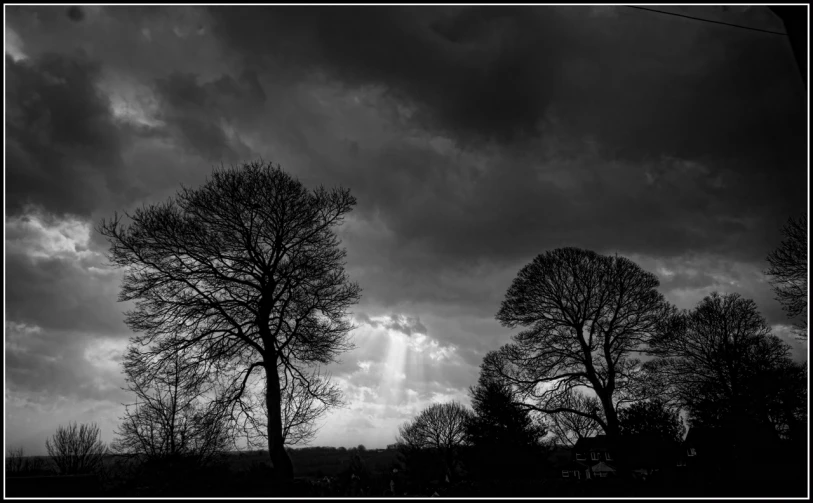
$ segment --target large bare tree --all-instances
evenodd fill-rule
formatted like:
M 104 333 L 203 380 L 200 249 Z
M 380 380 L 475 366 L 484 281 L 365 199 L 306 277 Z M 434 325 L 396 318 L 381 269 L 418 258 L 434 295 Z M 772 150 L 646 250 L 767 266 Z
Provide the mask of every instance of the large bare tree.
M 223 393 L 235 422 L 249 427 L 255 423 L 244 419 L 258 411 L 243 399 L 250 396 L 255 369 L 263 372 L 268 445 L 276 482 L 287 483 L 293 478 L 293 467 L 284 447 L 284 382 L 281 375 L 294 376 L 315 400 L 328 407 L 336 404 L 340 392 L 335 386 L 313 383 L 314 370 L 337 359 L 338 355 L 352 347 L 348 334 L 352 327 L 346 312 L 360 298 L 360 288 L 348 279 L 343 266 L 346 253 L 334 231 L 356 202 L 347 189 L 309 189 L 279 167 L 255 161 L 238 168 L 217 168 L 199 189 L 183 187 L 164 204 L 153 204 L 124 215 L 132 221 L 126 225 L 118 213 L 97 228 L 110 242 L 110 260 L 126 270 L 119 301 L 136 301 L 136 308 L 126 313 L 126 323 L 136 333 L 131 342 L 151 349 L 155 366 L 162 366 L 180 351 L 205 374 L 214 375 L 223 383 Z
M 808 304 L 807 271 L 808 248 L 807 237 L 807 215 L 803 214 L 797 218 L 790 218 L 782 230 L 784 238 L 779 247 L 768 255 L 767 260 L 771 266 L 764 273 L 770 277 L 777 300 L 782 304 L 784 310 L 789 318 L 798 318 L 797 325 L 803 337 L 807 335 L 807 308 Z
M 482 369 L 512 384 L 521 394 L 525 406 L 546 414 L 570 413 L 583 416 L 599 424 L 609 436 L 619 435 L 617 406 L 641 398 L 631 391 L 641 389 L 642 363 L 635 355 L 643 350 L 660 320 L 673 309 L 656 289 L 659 285 L 657 278 L 626 258 L 617 256 L 603 256 L 591 251 L 574 248 L 560 248 L 537 256 L 532 262 L 522 268 L 510 287 L 496 317 L 507 328 L 523 327 L 510 344 L 486 355 Z M 573 392 L 578 387 L 596 396 L 602 410 L 586 411 L 572 405 Z

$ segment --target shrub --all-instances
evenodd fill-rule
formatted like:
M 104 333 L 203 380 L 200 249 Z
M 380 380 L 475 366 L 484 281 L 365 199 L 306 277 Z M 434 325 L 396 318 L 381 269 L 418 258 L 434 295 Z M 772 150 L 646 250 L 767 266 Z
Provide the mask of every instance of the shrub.
M 46 448 L 50 457 L 56 465 L 61 474 L 66 475 L 86 474 L 96 471 L 101 465 L 105 454 L 107 450 L 105 445 L 100 438 L 100 431 L 96 423 L 78 425 L 71 422 L 68 427 L 59 426 L 54 436 L 46 441 Z

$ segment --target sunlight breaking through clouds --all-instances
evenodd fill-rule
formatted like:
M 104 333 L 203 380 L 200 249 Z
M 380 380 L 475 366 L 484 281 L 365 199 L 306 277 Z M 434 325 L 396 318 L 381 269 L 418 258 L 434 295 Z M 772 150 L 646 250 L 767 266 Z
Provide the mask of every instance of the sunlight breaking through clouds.
M 442 343 L 431 335 L 431 330 L 416 316 L 393 313 L 389 315 L 371 316 L 362 313 L 355 316 L 359 327 L 353 332 L 357 348 L 344 359 L 354 359 L 354 364 L 343 372 L 334 372 L 334 379 L 344 391 L 347 407 L 330 413 L 319 436 L 319 443 L 338 445 L 352 445 L 375 441 L 378 446 L 395 442 L 393 437 L 398 425 L 432 403 L 454 400 L 469 403 L 464 382 L 458 384 L 461 369 L 470 370 L 458 354 L 456 345 Z M 362 414 L 374 428 L 365 428 L 355 419 Z

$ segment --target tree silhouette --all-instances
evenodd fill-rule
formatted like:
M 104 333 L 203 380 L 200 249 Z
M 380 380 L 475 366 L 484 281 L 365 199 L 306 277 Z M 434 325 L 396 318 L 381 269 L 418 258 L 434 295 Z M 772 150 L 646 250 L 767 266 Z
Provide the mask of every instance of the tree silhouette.
M 127 385 L 127 390 L 135 394 L 136 402 L 125 407 L 125 413 L 116 432 L 117 437 L 110 449 L 120 454 L 137 456 L 156 467 L 161 467 L 168 463 L 184 462 L 194 466 L 204 465 L 231 444 L 231 436 L 225 410 L 215 401 L 204 402 L 205 395 L 212 392 L 214 388 L 206 375 L 202 375 L 196 365 L 186 363 L 182 353 L 176 353 L 166 366 L 156 370 L 137 346 L 131 345 L 126 353 L 124 363 Z
M 779 247 L 768 255 L 767 260 L 771 266 L 764 273 L 771 277 L 771 282 L 777 299 L 782 305 L 789 318 L 793 319 L 802 315 L 796 325 L 806 337 L 807 323 L 807 259 L 808 255 L 807 238 L 807 215 L 803 214 L 796 219 L 790 218 L 782 230 L 785 238 Z
M 490 379 L 481 373 L 477 386 L 469 388 L 474 415 L 470 417 L 466 429 L 468 443 L 472 445 L 474 458 L 481 462 L 481 475 L 492 476 L 526 474 L 535 469 L 535 462 L 541 453 L 541 443 L 547 432 L 544 426 L 534 419 L 527 408 L 519 406 L 514 392 L 510 385 Z
M 541 440 L 547 433 L 546 429 L 531 417 L 528 409 L 520 406 L 516 398 L 516 393 L 509 385 L 490 379 L 485 375 L 481 374 L 478 385 L 469 389 L 474 413 L 467 426 L 468 441 L 476 445 L 495 443 L 503 445 L 532 446 L 538 446 Z
M 447 474 L 451 473 L 454 461 L 459 447 L 467 443 L 466 427 L 472 415 L 471 411 L 458 402 L 453 401 L 445 403 L 436 403 L 422 410 L 414 419 L 399 426 L 399 434 L 397 441 L 404 453 L 417 450 L 431 450 L 443 458 Z
M 752 300 L 743 298 L 738 294 L 721 295 L 715 292 L 702 300 L 694 310 L 677 313 L 665 321 L 660 332 L 650 343 L 649 353 L 658 358 L 646 363 L 652 372 L 659 375 L 665 384 L 665 393 L 675 398 L 676 403 L 689 410 L 691 424 L 721 425 L 750 424 L 760 428 L 770 423 L 768 405 L 770 401 L 768 395 L 777 391 L 777 381 L 770 378 L 771 372 L 789 364 L 790 347 L 770 332 L 770 328 Z
M 183 187 L 168 202 L 141 207 L 128 216 L 133 222 L 126 226 L 118 213 L 109 221 L 102 220 L 97 230 L 109 240 L 111 262 L 126 269 L 119 301 L 136 301 L 136 309 L 126 313 L 126 324 L 137 333 L 132 342 L 151 349 L 155 368 L 166 365 L 179 350 L 205 374 L 216 376 L 221 382 L 223 401 L 228 405 L 232 420 L 248 431 L 256 427 L 257 404 L 267 408 L 267 438 L 275 481 L 286 485 L 293 477 L 292 463 L 284 448 L 283 404 L 286 381 L 298 381 L 315 400 L 328 407 L 339 403 L 339 390 L 318 373 L 319 366 L 333 362 L 340 353 L 351 348 L 346 310 L 360 298 L 360 288 L 349 281 L 344 271 L 345 254 L 333 229 L 356 202 L 347 189 L 308 189 L 278 166 L 254 162 L 240 168 L 218 169 L 197 190 Z M 249 399 L 258 383 L 251 377 L 254 369 L 263 369 L 264 402 Z
M 673 309 L 656 289 L 659 283 L 656 277 L 624 257 L 599 255 L 594 252 L 573 248 L 561 248 L 541 254 L 520 270 L 509 289 L 496 317 L 505 327 L 525 329 L 513 337 L 514 342 L 486 355 L 483 370 L 513 385 L 523 398 L 532 401 L 526 406 L 547 414 L 567 412 L 585 417 L 597 422 L 608 435 L 617 437 L 619 430 L 616 406 L 638 398 L 631 392 L 640 386 L 640 360 L 633 357 L 648 341 L 658 322 Z M 568 405 L 572 390 L 585 387 L 595 394 L 601 406 L 602 414 L 595 411 L 586 412 Z
M 87 474 L 92 472 L 100 467 L 107 449 L 105 445 L 101 440 L 101 433 L 96 423 L 78 425 L 74 422 L 65 427 L 60 425 L 52 438 L 46 440 L 46 450 L 62 475 L 74 475 Z
M 645 401 L 632 404 L 619 411 L 619 420 L 622 435 L 644 435 L 661 439 L 672 442 L 681 442 L 686 432 L 686 428 L 677 411 L 669 409 L 663 401 L 657 400 Z
M 789 358 L 783 358 L 777 363 L 754 374 L 746 381 L 745 386 L 753 404 L 757 406 L 767 418 L 767 423 L 771 424 L 777 435 L 781 439 L 792 440 L 798 445 L 807 445 L 807 362 L 795 362 Z

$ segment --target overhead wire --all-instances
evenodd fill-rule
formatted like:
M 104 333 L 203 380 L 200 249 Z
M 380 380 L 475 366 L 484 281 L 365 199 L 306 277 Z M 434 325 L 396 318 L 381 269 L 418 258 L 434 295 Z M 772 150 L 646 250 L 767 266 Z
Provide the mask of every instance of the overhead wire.
M 674 16 L 711 23 L 724 25 L 744 29 L 772 34 L 788 36 L 788 34 L 784 32 L 780 32 L 745 26 L 713 20 L 707 19 L 671 12 L 657 10 L 639 6 L 627 5 L 625 7 L 636 9 L 657 13 Z

